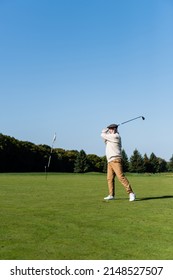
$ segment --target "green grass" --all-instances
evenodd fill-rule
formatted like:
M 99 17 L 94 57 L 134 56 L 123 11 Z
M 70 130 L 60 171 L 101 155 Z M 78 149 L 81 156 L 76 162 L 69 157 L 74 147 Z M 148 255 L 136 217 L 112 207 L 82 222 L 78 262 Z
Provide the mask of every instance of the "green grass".
M 0 174 L 0 260 L 54 260 L 102 260 L 106 259 L 115 260 L 148 260 L 173 259 L 173 174 L 147 175 L 127 175 L 137 195 L 137 200 L 130 203 L 123 187 L 117 181 L 117 200 L 106 202 L 102 199 L 107 193 L 107 189 L 106 174 L 90 174 L 49 174 L 46 181 L 45 174 Z

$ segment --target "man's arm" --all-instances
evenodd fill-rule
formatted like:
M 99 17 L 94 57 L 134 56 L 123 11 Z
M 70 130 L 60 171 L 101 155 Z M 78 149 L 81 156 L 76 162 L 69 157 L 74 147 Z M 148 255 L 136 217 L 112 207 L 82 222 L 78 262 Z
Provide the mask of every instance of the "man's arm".
M 118 142 L 119 142 L 119 138 L 120 138 L 118 133 L 112 134 L 107 132 L 110 130 L 108 128 L 104 128 L 106 129 L 103 129 L 101 133 L 101 137 L 106 141 L 115 142 L 113 143 Z

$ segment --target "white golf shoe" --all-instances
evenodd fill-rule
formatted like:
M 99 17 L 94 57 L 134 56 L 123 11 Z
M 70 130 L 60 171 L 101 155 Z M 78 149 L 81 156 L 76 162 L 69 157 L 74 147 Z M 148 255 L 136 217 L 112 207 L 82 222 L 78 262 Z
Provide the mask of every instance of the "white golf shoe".
M 130 193 L 129 196 L 129 201 L 135 201 L 136 197 L 137 196 L 133 193 Z
M 114 200 L 115 199 L 114 196 L 110 195 L 108 195 L 108 196 L 103 199 L 106 200 Z

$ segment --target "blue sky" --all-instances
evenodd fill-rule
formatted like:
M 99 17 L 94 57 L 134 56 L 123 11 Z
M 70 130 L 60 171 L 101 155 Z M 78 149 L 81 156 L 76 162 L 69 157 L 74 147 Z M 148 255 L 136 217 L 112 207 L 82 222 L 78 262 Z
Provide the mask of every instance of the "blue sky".
M 143 156 L 145 152 L 149 156 L 153 152 L 159 157 L 169 160 L 173 153 L 173 132 L 172 125 L 173 115 L 172 111 L 173 101 L 173 0 L 167 0 L 24 0 L 0 0 L 0 102 L 1 106 L 0 115 L 0 132 L 24 141 L 28 141 L 38 144 L 46 144 L 51 145 L 54 132 L 58 133 L 55 147 L 63 148 L 67 150 L 84 150 L 88 154 L 104 155 L 105 151 L 104 144 L 100 136 L 101 130 L 110 123 L 119 123 L 141 115 L 145 116 L 145 122 L 140 119 L 118 127 L 122 140 L 123 146 L 129 158 L 136 148 Z

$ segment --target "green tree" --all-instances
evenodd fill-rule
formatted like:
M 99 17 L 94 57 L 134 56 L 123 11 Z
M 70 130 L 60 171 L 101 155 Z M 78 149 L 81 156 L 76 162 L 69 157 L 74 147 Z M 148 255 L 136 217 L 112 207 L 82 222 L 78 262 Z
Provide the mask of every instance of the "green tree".
M 144 171 L 150 173 L 151 171 L 151 166 L 150 161 L 146 153 L 145 153 L 143 158 L 144 164 Z
M 123 170 L 124 172 L 128 172 L 129 170 L 129 164 L 128 157 L 124 149 L 122 151 L 122 156 Z
M 168 163 L 168 170 L 172 172 L 173 172 L 173 154 Z
M 162 158 L 158 158 L 159 166 L 159 172 L 167 172 L 168 170 L 167 162 L 163 159 Z
M 78 155 L 78 151 L 76 150 L 67 150 L 65 153 L 65 166 L 66 172 L 73 172 L 74 170 L 75 162 Z
M 101 157 L 101 172 L 106 173 L 107 171 L 107 161 L 106 156 L 102 156 L 104 157 Z
M 150 160 L 151 171 L 152 173 L 156 173 L 159 172 L 159 161 L 157 157 L 154 153 L 151 153 L 150 157 L 149 161 Z
M 131 155 L 130 162 L 129 171 L 131 172 L 135 172 L 140 173 L 144 172 L 144 162 L 142 156 L 138 151 L 139 150 L 135 149 L 132 156 Z
M 84 173 L 88 171 L 89 169 L 89 167 L 86 154 L 84 150 L 81 150 L 78 154 L 75 161 L 74 166 L 74 172 L 77 173 Z
M 102 170 L 101 162 L 101 158 L 98 156 L 94 154 L 88 154 L 87 156 L 87 160 L 89 167 L 89 171 L 97 172 L 101 172 Z

